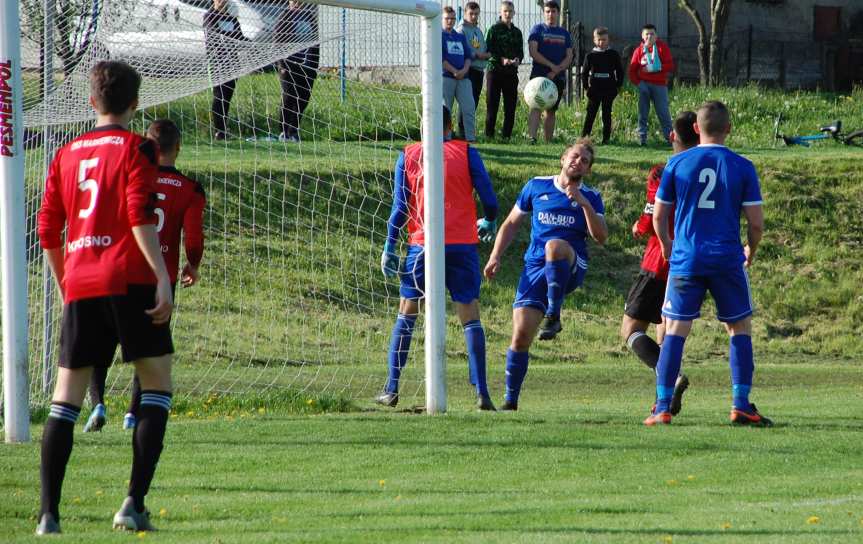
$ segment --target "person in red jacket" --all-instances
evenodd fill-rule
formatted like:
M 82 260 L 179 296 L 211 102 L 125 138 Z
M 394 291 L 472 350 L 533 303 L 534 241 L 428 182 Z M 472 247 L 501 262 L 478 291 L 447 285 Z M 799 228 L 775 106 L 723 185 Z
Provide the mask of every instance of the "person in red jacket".
M 158 171 L 155 213 L 157 217 L 156 228 L 172 286 L 172 292 L 175 292 L 179 269 L 181 232 L 187 261 L 180 277 L 183 287 L 189 287 L 197 283 L 199 276 L 198 269 L 204 252 L 203 219 L 206 202 L 204 190 L 198 182 L 183 175 L 175 166 L 180 151 L 181 133 L 172 120 L 160 119 L 152 122 L 147 131 L 147 137 L 158 145 Z M 108 367 L 94 368 L 90 386 L 91 403 L 94 407 L 84 428 L 84 432 L 100 431 L 106 422 L 106 412 L 104 396 Z M 123 421 L 123 428 L 127 430 L 135 429 L 141 398 L 140 381 L 136 375 L 133 382 L 131 403 Z M 135 279 L 140 272 L 130 273 L 132 282 L 145 281 L 147 278 Z
M 659 240 L 654 230 L 652 221 L 656 193 L 660 185 L 664 164 L 659 164 L 652 167 L 647 178 L 647 201 L 643 212 L 632 228 L 632 235 L 638 239 L 648 237 L 640 271 L 627 296 L 621 328 L 621 336 L 639 359 L 651 369 L 655 371 L 664 334 L 664 324 L 661 311 L 665 293 L 670 263 L 663 257 Z M 699 144 L 699 135 L 695 132 L 696 114 L 691 111 L 683 111 L 674 119 L 671 141 L 676 154 Z M 671 406 L 672 413 L 676 415 L 680 411 L 683 394 L 689 384 L 688 378 L 682 374 L 677 380 Z M 656 341 L 645 334 L 650 323 L 656 324 Z M 669 225 L 673 225 L 673 213 Z
M 668 140 L 673 127 L 669 110 L 669 101 L 667 85 L 668 76 L 675 68 L 674 61 L 667 43 L 658 39 L 655 26 L 651 24 L 645 24 L 642 30 L 642 42 L 633 52 L 629 67 L 629 79 L 638 88 L 639 100 L 638 132 L 640 145 L 646 145 L 648 130 L 648 118 L 651 100 L 662 128 L 663 137 Z
M 143 389 L 139 420 L 133 439 L 133 459 L 128 495 L 113 520 L 114 527 L 138 531 L 153 530 L 144 503 L 161 453 L 172 398 L 171 361 L 174 350 L 169 323 L 173 307 L 170 279 L 161 251 L 156 227 L 155 200 L 157 175 L 156 144 L 127 129 L 137 107 L 141 76 L 129 65 L 115 60 L 96 63 L 90 73 L 90 102 L 97 114 L 95 128 L 82 134 L 56 152 L 49 168 L 38 223 L 39 241 L 64 301 L 57 380 L 43 434 L 41 453 L 41 504 L 36 535 L 61 533 L 59 507 L 63 482 L 73 445 L 73 433 L 93 367 L 110 366 L 119 343 L 124 361 L 133 361 Z M 144 267 L 151 281 L 135 283 L 130 279 L 135 267 Z

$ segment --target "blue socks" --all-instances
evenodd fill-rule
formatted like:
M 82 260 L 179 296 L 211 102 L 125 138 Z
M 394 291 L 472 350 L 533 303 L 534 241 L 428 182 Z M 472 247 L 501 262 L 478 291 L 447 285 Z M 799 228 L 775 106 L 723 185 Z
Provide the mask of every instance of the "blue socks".
M 754 360 L 751 336 L 747 335 L 733 335 L 730 340 L 730 365 L 734 408 L 745 411 L 751 411 L 751 405 L 748 398 L 751 389 L 754 370 Z
M 545 315 L 559 318 L 566 288 L 571 276 L 571 264 L 568 259 L 561 259 L 563 260 L 547 261 L 544 268 L 547 284 L 548 307 Z
M 489 393 L 487 388 L 486 367 L 486 340 L 484 330 L 480 320 L 473 320 L 464 324 L 464 333 L 468 356 L 470 380 L 472 384 L 476 386 L 476 391 L 477 395 L 488 397 Z
M 515 352 L 508 348 L 506 359 L 506 372 L 505 381 L 506 387 L 505 396 L 505 400 L 511 403 L 517 403 L 521 388 L 528 369 L 529 356 L 529 352 Z
M 671 399 L 673 394 L 675 382 L 680 372 L 685 337 L 667 334 L 663 341 L 656 370 L 656 406 L 655 413 L 669 412 Z
M 406 364 L 413 332 L 417 317 L 416 315 L 411 316 L 399 314 L 393 328 L 389 350 L 388 358 L 389 376 L 386 387 L 386 392 L 391 393 L 397 393 L 398 389 L 401 372 Z

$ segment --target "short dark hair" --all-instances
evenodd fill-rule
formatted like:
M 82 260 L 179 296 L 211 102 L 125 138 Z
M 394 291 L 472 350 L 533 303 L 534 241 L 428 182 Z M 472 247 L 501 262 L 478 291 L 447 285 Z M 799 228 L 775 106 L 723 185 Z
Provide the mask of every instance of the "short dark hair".
M 147 137 L 155 141 L 158 145 L 161 152 L 172 152 L 181 141 L 181 135 L 179 129 L 173 121 L 168 119 L 159 119 L 152 122 L 147 130 Z
M 673 129 L 676 136 L 681 143 L 687 148 L 695 146 L 699 143 L 699 136 L 694 129 L 694 125 L 697 121 L 697 116 L 695 112 L 689 111 L 682 111 L 675 117 L 673 124 Z
M 608 35 L 609 31 L 607 27 L 603 26 L 599 26 L 594 29 L 593 33 L 596 35 Z
M 656 31 L 656 27 L 654 24 L 650 23 L 647 23 L 643 25 L 642 30 L 652 30 Z
M 555 9 L 560 12 L 560 4 L 555 0 L 546 0 L 543 4 L 543 8 L 550 8 Z
M 445 6 L 442 8 L 442 12 L 445 13 L 451 14 L 455 14 L 455 11 L 453 7 L 451 6 Z
M 701 132 L 711 136 L 717 136 L 726 132 L 730 125 L 730 113 L 726 106 L 720 101 L 716 100 L 704 102 L 699 109 L 697 115 L 698 125 Z
M 137 98 L 141 83 L 141 77 L 133 67 L 121 61 L 100 61 L 90 69 L 90 93 L 97 111 L 101 114 L 112 114 L 119 115 L 125 113 Z
M 480 8 L 480 4 L 474 1 L 470 1 L 465 4 L 465 9 L 468 10 L 479 10 Z

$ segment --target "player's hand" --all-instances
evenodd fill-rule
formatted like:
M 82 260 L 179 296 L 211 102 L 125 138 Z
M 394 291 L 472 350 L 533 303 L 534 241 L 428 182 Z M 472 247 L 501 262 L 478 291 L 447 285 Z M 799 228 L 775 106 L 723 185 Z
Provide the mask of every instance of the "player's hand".
M 578 186 L 570 182 L 565 189 L 567 197 L 572 201 L 573 201 L 584 207 L 589 204 L 580 189 L 580 185 Z
M 748 244 L 744 246 L 744 251 L 745 261 L 744 266 L 748 268 L 751 266 L 754 259 L 754 253 Z
M 672 243 L 664 243 L 660 237 L 660 243 L 663 257 L 666 261 L 670 260 L 672 249 Z
M 164 324 L 169 322 L 173 308 L 173 298 L 171 290 L 170 281 L 166 278 L 157 282 L 155 301 L 155 307 L 144 312 L 153 318 L 153 324 L 158 325 Z
M 500 268 L 500 260 L 496 258 L 490 258 L 487 263 L 484 269 L 484 277 L 489 280 L 494 279 Z
M 385 246 L 381 256 L 381 268 L 382 272 L 386 278 L 392 278 L 396 276 L 400 267 L 400 260 L 398 255 L 396 254 L 394 245 L 388 242 Z
M 646 234 L 647 233 L 643 233 L 638 230 L 639 223 L 637 220 L 633 225 L 631 230 L 632 232 L 633 237 L 637 239 L 643 238 Z
M 487 243 L 493 241 L 497 230 L 497 220 L 492 220 L 490 221 L 484 218 L 477 220 L 477 227 L 479 239 L 483 242 Z
M 551 80 L 553 81 L 556 77 L 558 73 L 558 69 L 550 69 L 550 70 L 546 77 Z
M 187 263 L 182 270 L 181 279 L 182 286 L 185 288 L 190 287 L 196 284 L 200 278 L 200 275 L 197 268 L 188 263 Z

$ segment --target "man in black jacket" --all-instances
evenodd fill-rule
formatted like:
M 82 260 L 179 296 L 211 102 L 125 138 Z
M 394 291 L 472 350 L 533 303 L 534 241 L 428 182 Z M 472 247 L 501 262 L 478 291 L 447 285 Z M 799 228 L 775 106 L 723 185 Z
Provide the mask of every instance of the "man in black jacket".
M 624 75 L 620 56 L 617 51 L 609 48 L 608 28 L 598 26 L 594 31 L 594 43 L 596 47 L 586 55 L 582 71 L 583 85 L 587 91 L 588 103 L 585 121 L 582 133 L 582 138 L 590 135 L 597 112 L 601 105 L 602 111 L 603 131 L 602 144 L 608 143 L 612 129 L 612 104 L 623 82 Z
M 295 47 L 300 44 L 309 46 L 276 63 L 279 75 L 282 92 L 282 103 L 281 114 L 282 126 L 281 141 L 300 142 L 300 127 L 303 114 L 309 103 L 319 64 L 320 53 L 318 29 L 318 6 L 292 0 L 287 9 L 283 11 L 277 26 L 276 34 L 278 41 Z
M 228 11 L 228 0 L 213 0 L 212 6 L 208 9 L 203 18 L 206 51 L 212 80 L 219 80 L 222 76 L 231 72 L 239 63 L 236 42 L 248 40 L 242 33 L 239 20 Z M 226 120 L 237 81 L 233 79 L 213 86 L 212 118 L 215 140 L 227 140 Z

